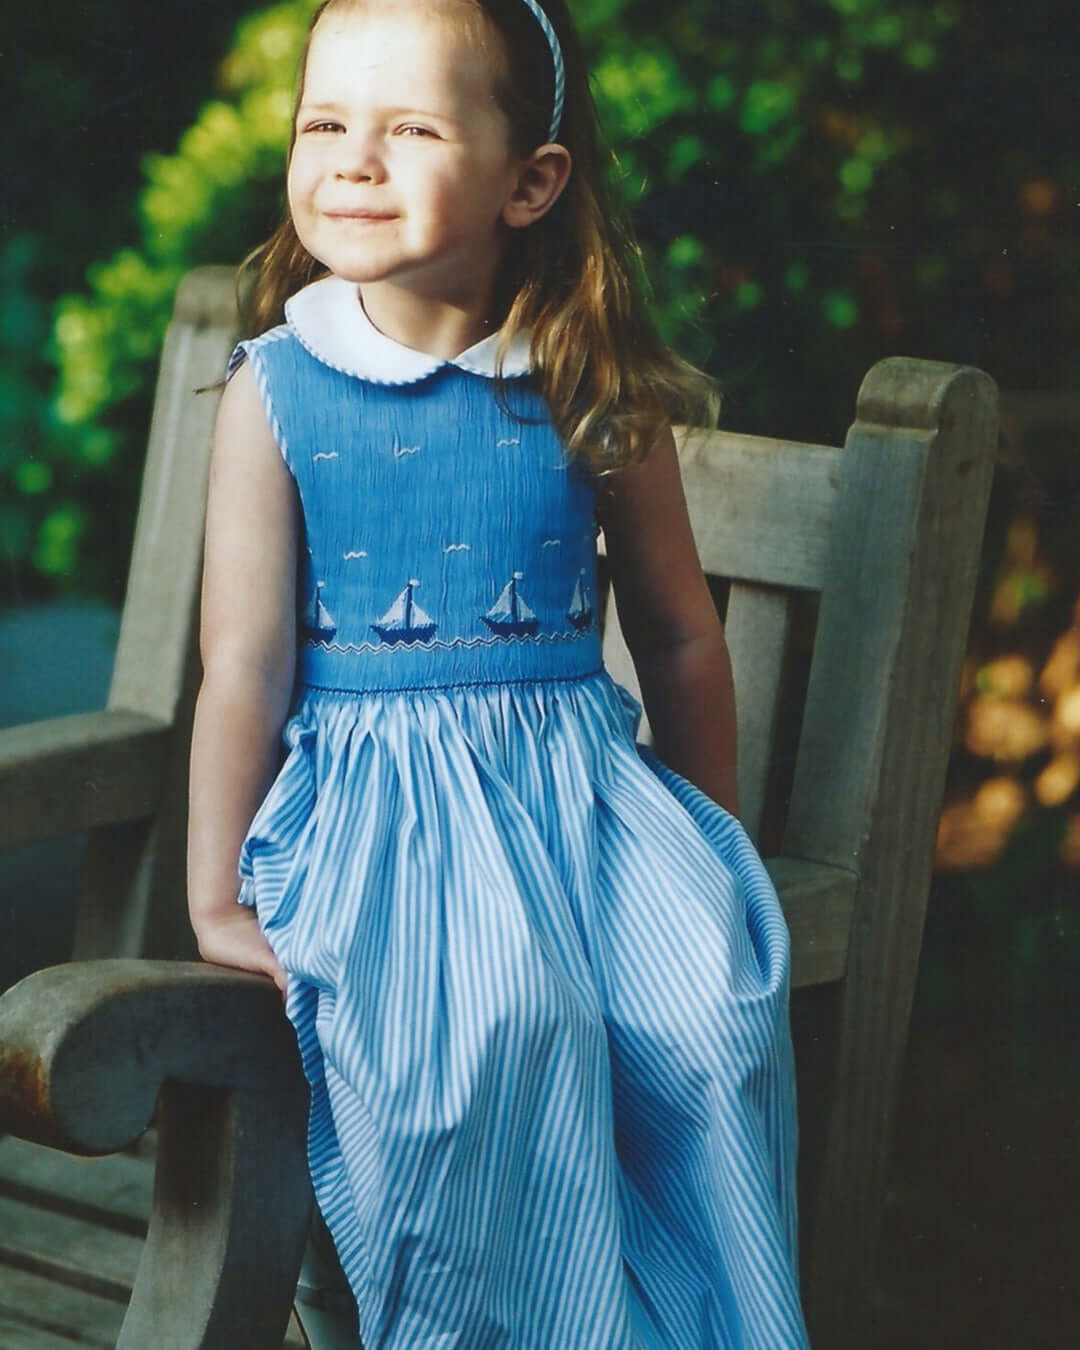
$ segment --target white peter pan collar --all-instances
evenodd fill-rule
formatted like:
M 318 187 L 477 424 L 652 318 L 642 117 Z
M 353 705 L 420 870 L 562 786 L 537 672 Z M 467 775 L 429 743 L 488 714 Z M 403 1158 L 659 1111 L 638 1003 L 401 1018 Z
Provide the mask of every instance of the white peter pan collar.
M 497 374 L 496 356 L 499 334 L 491 334 L 453 358 L 445 358 L 404 346 L 377 330 L 364 311 L 356 286 L 334 275 L 313 282 L 292 296 L 285 304 L 285 318 L 304 347 L 323 363 L 342 372 L 387 385 L 415 383 L 448 365 L 493 379 Z M 531 370 L 529 336 L 519 333 L 512 339 L 502 362 L 501 375 L 510 378 L 526 374 Z

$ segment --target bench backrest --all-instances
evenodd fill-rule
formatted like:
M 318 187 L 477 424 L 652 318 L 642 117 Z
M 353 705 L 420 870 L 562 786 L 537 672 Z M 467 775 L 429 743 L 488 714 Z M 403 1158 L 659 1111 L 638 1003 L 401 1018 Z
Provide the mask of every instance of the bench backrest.
M 803 1100 L 815 1107 L 804 1123 L 804 1287 L 817 1345 L 843 1345 L 867 1275 L 886 1177 L 893 1107 L 906 1034 L 957 687 L 993 460 L 995 392 L 987 376 L 973 369 L 895 358 L 877 364 L 865 378 L 844 450 L 709 431 L 684 434 L 680 451 L 692 522 L 705 570 L 728 583 L 726 618 L 739 706 L 740 793 L 748 828 L 762 839 L 793 932 L 794 984 L 826 989 L 816 1013 L 832 1023 L 827 1060 L 809 1053 L 818 1031 L 805 1033 L 799 1059 L 825 1076 Z M 163 354 L 115 673 L 105 716 L 154 752 L 133 775 L 134 754 L 90 756 L 47 822 L 53 833 L 93 825 L 86 889 L 76 954 L 190 956 L 183 891 L 187 751 L 197 674 L 195 632 L 210 435 L 219 383 L 236 328 L 232 271 L 203 267 L 182 281 Z M 614 615 L 605 635 L 605 655 L 616 679 L 636 687 Z M 28 811 L 5 834 L 15 844 L 42 835 Z M 46 776 L 63 772 L 60 750 Z

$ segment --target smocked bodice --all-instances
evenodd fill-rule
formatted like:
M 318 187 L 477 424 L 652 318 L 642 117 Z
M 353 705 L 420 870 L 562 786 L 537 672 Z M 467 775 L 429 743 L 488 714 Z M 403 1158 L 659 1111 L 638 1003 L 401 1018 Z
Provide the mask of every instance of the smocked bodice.
M 283 325 L 241 347 L 251 363 L 274 434 L 298 489 L 305 527 L 298 581 L 299 681 L 307 686 L 354 691 L 408 689 L 574 677 L 594 672 L 602 666 L 597 622 L 594 488 L 588 476 L 567 458 L 544 404 L 526 375 L 497 383 L 487 375 L 447 362 L 405 384 L 379 383 L 338 368 L 311 352 L 290 325 Z

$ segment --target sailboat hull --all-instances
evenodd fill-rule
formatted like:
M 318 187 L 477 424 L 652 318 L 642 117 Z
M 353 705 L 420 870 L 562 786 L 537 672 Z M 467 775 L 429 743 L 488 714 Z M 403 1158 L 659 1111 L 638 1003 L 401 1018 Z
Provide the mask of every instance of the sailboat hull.
M 536 633 L 539 626 L 539 620 L 534 616 L 527 618 L 494 618 L 484 615 L 482 620 L 492 631 L 501 636 L 528 636 Z
M 373 631 L 388 645 L 407 644 L 415 642 L 424 642 L 433 638 L 436 631 L 437 625 L 433 622 L 419 625 L 408 628 L 398 628 L 384 627 L 378 624 L 371 625 Z

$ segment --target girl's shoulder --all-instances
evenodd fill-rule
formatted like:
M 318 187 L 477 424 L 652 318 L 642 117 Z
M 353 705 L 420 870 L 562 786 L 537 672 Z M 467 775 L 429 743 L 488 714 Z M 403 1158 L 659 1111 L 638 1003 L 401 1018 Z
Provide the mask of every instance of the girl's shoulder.
M 295 338 L 294 334 L 287 323 L 282 323 L 253 338 L 239 340 L 233 350 L 227 363 L 226 380 L 230 380 L 241 366 L 251 361 L 273 344 Z

